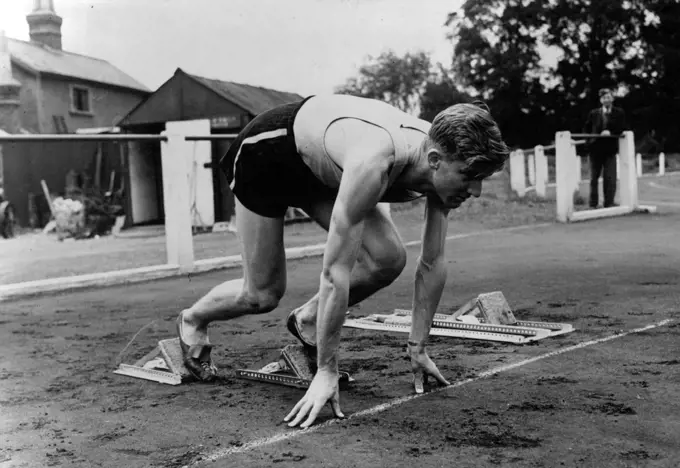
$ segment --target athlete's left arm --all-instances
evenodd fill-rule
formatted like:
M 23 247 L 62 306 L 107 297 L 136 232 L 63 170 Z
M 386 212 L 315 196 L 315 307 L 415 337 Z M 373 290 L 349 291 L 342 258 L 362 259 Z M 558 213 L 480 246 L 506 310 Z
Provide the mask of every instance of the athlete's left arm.
M 426 353 L 426 341 L 429 335 L 434 315 L 438 307 L 447 277 L 447 272 L 445 260 L 445 242 L 448 224 L 448 215 L 449 211 L 436 197 L 432 196 L 427 199 L 425 216 L 426 220 L 423 231 L 421 252 L 417 262 L 414 285 L 412 324 L 408 342 L 414 376 L 414 381 L 416 392 L 421 393 L 426 375 L 431 375 L 442 384 L 449 385 Z

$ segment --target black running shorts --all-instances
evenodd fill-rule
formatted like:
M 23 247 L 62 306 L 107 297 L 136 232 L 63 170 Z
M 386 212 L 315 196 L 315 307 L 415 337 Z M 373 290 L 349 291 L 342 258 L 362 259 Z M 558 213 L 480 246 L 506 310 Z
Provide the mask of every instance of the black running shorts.
M 317 178 L 303 161 L 297 150 L 293 129 L 294 117 L 307 99 L 275 108 L 260 114 L 245 127 L 231 145 L 220 163 L 232 190 L 237 199 L 248 209 L 262 216 L 276 218 L 283 217 L 288 207 L 306 208 L 311 200 L 319 200 L 333 197 L 334 192 Z

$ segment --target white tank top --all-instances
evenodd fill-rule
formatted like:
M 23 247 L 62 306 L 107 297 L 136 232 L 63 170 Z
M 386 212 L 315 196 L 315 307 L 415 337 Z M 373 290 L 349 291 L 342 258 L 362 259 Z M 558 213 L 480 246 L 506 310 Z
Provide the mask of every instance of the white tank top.
M 347 118 L 356 119 L 375 125 L 387 131 L 391 138 L 395 149 L 395 159 L 388 178 L 388 189 L 381 201 L 401 202 L 413 200 L 423 195 L 409 190 L 389 190 L 400 175 L 409 161 L 408 143 L 403 129 L 412 129 L 427 135 L 430 123 L 407 114 L 386 103 L 376 100 L 344 95 L 315 96 L 305 102 L 297 114 L 294 124 L 294 134 L 298 151 L 302 159 L 319 180 L 329 187 L 335 189 L 339 187 L 343 169 L 335 163 L 327 152 L 324 141 L 326 132 L 330 125 L 338 120 Z

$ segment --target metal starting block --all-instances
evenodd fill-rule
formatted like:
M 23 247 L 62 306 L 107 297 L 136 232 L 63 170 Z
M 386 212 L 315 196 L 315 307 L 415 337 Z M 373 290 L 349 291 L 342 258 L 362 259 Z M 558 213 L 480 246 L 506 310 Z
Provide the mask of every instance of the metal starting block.
M 302 345 L 288 345 L 282 350 L 278 359 L 269 363 L 257 370 L 239 369 L 236 372 L 237 377 L 244 379 L 294 387 L 305 389 L 309 387 L 313 378 L 315 372 L 304 348 Z M 345 389 L 351 383 L 355 381 L 347 372 L 340 371 L 340 380 L 339 378 L 340 389 Z
M 481 323 L 509 325 L 515 325 L 517 321 L 507 301 L 502 292 L 494 292 L 481 294 L 464 305 L 449 317 L 454 320 L 461 316 L 474 317 Z
M 171 385 L 179 385 L 195 379 L 185 367 L 178 337 L 159 341 L 158 346 L 131 365 L 122 363 L 112 372 L 116 374 L 138 378 Z M 308 388 L 314 376 L 314 371 L 302 345 L 288 345 L 282 350 L 278 359 L 257 370 L 238 369 L 235 375 L 240 378 L 301 388 Z M 355 380 L 346 372 L 340 372 L 340 388 L 343 389 Z
M 574 331 L 572 325 L 561 323 L 526 321 L 519 321 L 515 318 L 509 305 L 501 292 L 494 292 L 479 295 L 452 314 L 434 314 L 430 335 L 483 340 L 521 344 L 567 333 Z M 397 309 L 390 315 L 375 314 L 357 319 L 346 319 L 344 326 L 352 328 L 409 333 L 411 328 L 411 310 Z
M 182 354 L 178 338 L 159 341 L 158 346 L 146 355 L 133 364 L 123 364 L 122 362 L 114 372 L 116 374 L 139 378 L 172 385 L 177 385 L 194 379 L 183 363 Z

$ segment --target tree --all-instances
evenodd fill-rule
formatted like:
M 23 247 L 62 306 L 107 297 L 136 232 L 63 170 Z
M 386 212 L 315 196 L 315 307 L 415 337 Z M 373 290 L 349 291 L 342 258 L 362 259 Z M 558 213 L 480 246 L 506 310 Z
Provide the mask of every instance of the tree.
M 432 64 L 429 56 L 426 52 L 408 53 L 401 57 L 390 51 L 382 54 L 375 58 L 371 56 L 367 58 L 366 63 L 359 68 L 358 76 L 348 79 L 345 84 L 336 88 L 335 93 L 345 94 L 382 100 L 406 112 L 416 113 L 426 84 L 432 75 Z
M 649 47 L 644 57 L 648 64 L 644 75 L 626 98 L 625 102 L 632 111 L 636 127 L 647 133 L 655 132 L 665 144 L 660 148 L 665 151 L 680 151 L 680 136 L 676 129 L 680 116 L 680 2 L 676 0 L 648 1 L 651 18 L 642 29 L 642 37 Z
M 473 95 L 487 101 L 507 141 L 511 144 L 520 145 L 528 143 L 530 138 L 536 138 L 536 129 L 545 119 L 536 119 L 536 115 L 549 109 L 542 109 L 535 97 L 542 94 L 541 76 L 543 72 L 537 50 L 537 39 L 543 5 L 542 1 L 524 0 L 466 0 L 459 13 L 451 13 L 446 23 L 451 29 L 449 37 L 454 43 L 452 69 L 459 84 Z
M 564 129 L 580 129 L 581 123 L 588 110 L 599 105 L 598 89 L 606 87 L 627 91 L 636 86 L 648 76 L 651 62 L 646 59 L 648 48 L 640 35 L 646 20 L 648 0 L 554 0 L 545 4 L 543 19 L 547 26 L 541 39 L 545 44 L 561 49 L 562 56 L 553 74 L 556 84 L 555 89 L 559 107 L 566 110 L 561 121 Z
M 440 71 L 439 76 L 433 77 L 426 83 L 420 102 L 420 118 L 431 122 L 437 114 L 448 107 L 458 103 L 469 102 L 473 100 L 469 94 L 460 90 L 448 72 L 440 65 Z
M 667 79 L 662 75 L 670 70 L 680 70 L 672 52 L 678 48 L 678 0 L 467 0 L 459 12 L 449 15 L 450 37 L 454 43 L 453 66 L 457 79 L 472 92 L 487 99 L 508 141 L 526 147 L 552 139 L 556 130 L 579 131 L 589 110 L 599 104 L 597 92 L 602 87 L 617 87 L 627 98 L 620 100 L 627 105 L 647 102 L 658 112 L 660 102 L 653 98 L 666 86 L 665 96 L 678 96 L 678 76 Z M 556 67 L 548 68 L 541 64 L 539 46 L 560 51 Z M 636 125 L 647 125 L 640 115 L 629 111 L 634 117 Z

